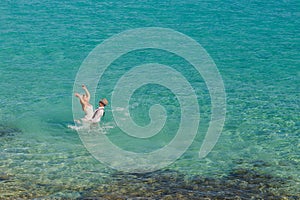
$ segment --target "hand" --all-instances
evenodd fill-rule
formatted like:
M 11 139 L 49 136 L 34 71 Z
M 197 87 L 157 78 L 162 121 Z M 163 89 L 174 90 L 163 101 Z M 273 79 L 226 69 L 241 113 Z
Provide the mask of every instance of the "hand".
M 77 97 L 80 97 L 80 94 L 78 93 L 73 94 Z
M 82 87 L 83 89 L 87 89 L 85 85 L 83 83 Z

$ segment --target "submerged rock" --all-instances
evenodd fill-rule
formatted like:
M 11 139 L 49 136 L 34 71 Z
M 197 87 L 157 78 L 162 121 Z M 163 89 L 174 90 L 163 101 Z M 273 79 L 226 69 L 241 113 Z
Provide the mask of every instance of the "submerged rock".
M 57 200 L 72 199 L 76 199 L 80 198 L 80 193 L 75 191 L 66 191 L 62 192 L 58 192 L 54 194 L 41 198 L 42 199 L 53 199 Z
M 21 130 L 16 128 L 10 127 L 0 124 L 0 137 L 3 137 L 14 136 L 21 133 L 22 132 Z
M 3 181 L 9 181 L 12 177 L 12 176 L 5 173 L 0 173 L 0 182 Z
M 106 184 L 91 189 L 87 191 L 82 191 L 80 199 L 285 199 L 283 198 L 294 199 L 295 196 L 290 195 L 286 192 L 282 192 L 279 188 L 284 186 L 287 181 L 267 174 L 260 173 L 253 170 L 240 168 L 242 169 L 234 169 L 228 176 L 220 178 L 211 178 L 200 176 L 186 177 L 186 176 L 175 171 L 167 170 L 144 174 L 133 174 L 135 175 L 117 174 L 113 175 L 113 180 Z
M 263 160 L 257 160 L 253 162 L 253 166 L 256 167 L 267 167 L 271 166 L 271 164 Z
M 238 168 L 231 171 L 228 176 L 222 177 L 207 177 L 199 175 L 193 176 L 183 174 L 176 171 L 169 170 L 159 171 L 151 173 L 141 174 L 124 174 L 120 173 L 110 174 L 110 177 L 100 182 L 87 185 L 67 184 L 47 182 L 41 182 L 41 179 L 36 183 L 23 182 L 13 194 L 7 193 L 2 196 L 0 190 L 0 198 L 9 199 L 76 199 L 103 199 L 107 200 L 114 199 L 130 199 L 134 200 L 141 199 L 184 199 L 188 200 L 205 199 L 300 199 L 300 195 L 296 194 L 290 194 L 285 187 L 289 180 L 280 178 L 251 169 Z M 7 187 L 16 180 L 4 174 L 0 178 Z

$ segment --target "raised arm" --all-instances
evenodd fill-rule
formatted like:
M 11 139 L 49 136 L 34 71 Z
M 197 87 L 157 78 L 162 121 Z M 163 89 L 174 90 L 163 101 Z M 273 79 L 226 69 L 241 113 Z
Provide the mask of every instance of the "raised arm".
M 74 97 L 75 96 L 81 100 L 82 100 L 82 96 L 78 93 L 74 93 Z
M 82 87 L 85 92 L 86 96 L 88 98 L 88 102 L 90 99 L 90 94 L 86 86 L 84 85 L 82 85 Z
M 79 99 L 82 106 L 83 111 L 84 110 L 85 104 L 86 104 L 82 97 L 83 96 L 78 93 L 75 93 L 74 95 L 79 98 Z

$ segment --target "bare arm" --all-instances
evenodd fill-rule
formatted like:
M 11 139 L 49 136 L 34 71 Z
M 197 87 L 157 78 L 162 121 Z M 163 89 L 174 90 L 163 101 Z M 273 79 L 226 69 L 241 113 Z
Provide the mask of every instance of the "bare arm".
M 86 104 L 82 98 L 82 95 L 78 94 L 80 93 L 75 93 L 75 96 L 78 97 L 82 106 L 83 111 L 84 110 L 85 104 Z
M 88 99 L 89 102 L 90 99 L 90 94 L 86 86 L 84 85 L 82 85 L 83 90 L 84 90 L 86 95 Z
M 81 100 L 82 100 L 82 96 L 78 93 L 74 93 L 74 97 L 75 96 Z

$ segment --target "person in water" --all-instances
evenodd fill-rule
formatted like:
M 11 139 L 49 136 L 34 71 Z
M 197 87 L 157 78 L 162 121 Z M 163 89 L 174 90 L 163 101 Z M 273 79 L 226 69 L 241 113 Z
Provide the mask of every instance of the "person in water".
M 99 106 L 95 111 L 93 115 L 91 120 L 89 120 L 93 123 L 97 123 L 100 122 L 102 116 L 103 118 L 105 111 L 104 112 L 104 107 L 108 104 L 108 100 L 105 98 L 101 99 L 99 102 Z
M 86 93 L 82 95 L 78 93 L 75 93 L 75 96 L 79 98 L 81 106 L 82 106 L 82 110 L 86 113 L 85 114 L 84 118 L 82 118 L 82 121 L 90 121 L 93 117 L 94 114 L 93 107 L 89 102 L 90 100 L 90 94 L 86 86 L 84 85 L 82 85 L 82 88 L 85 92 Z

